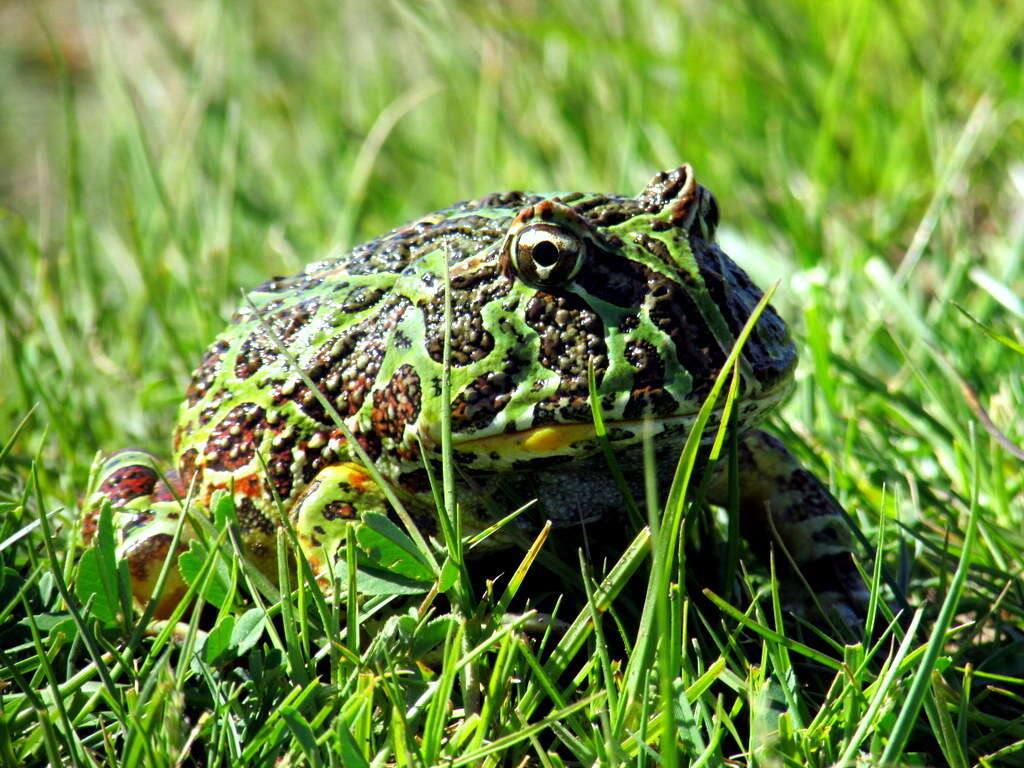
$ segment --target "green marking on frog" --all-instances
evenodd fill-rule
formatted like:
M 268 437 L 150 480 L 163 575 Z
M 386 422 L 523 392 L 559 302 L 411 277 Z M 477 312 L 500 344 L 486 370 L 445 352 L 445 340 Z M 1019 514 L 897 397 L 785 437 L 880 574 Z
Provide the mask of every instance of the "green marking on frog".
M 587 371 L 593 365 L 601 409 L 614 450 L 636 495 L 643 496 L 639 442 L 644 424 L 654 424 L 661 475 L 670 477 L 678 450 L 741 328 L 763 294 L 716 244 L 717 203 L 686 165 L 657 175 L 636 198 L 575 193 L 539 194 L 508 192 L 452 205 L 369 241 L 340 257 L 310 264 L 300 275 L 272 279 L 256 288 L 204 356 L 185 395 L 173 440 L 174 468 L 169 488 L 157 482 L 151 457 L 134 452 L 115 454 L 97 467 L 83 517 L 87 541 L 103 499 L 111 501 L 137 597 L 142 598 L 174 508 L 167 499 L 192 487 L 202 508 L 218 488 L 234 492 L 247 554 L 273 574 L 277 500 L 291 517 L 306 555 L 321 574 L 344 538 L 345 525 L 368 511 L 387 511 L 387 503 L 326 409 L 277 346 L 279 341 L 342 417 L 345 424 L 427 533 L 436 533 L 434 505 L 419 447 L 421 441 L 431 462 L 440 462 L 440 413 L 450 407 L 465 532 L 477 532 L 493 522 L 494 507 L 505 512 L 536 496 L 538 502 L 515 525 L 533 530 L 548 518 L 563 526 L 598 519 L 624 527 L 623 502 L 594 440 Z M 784 540 L 798 543 L 797 562 L 825 574 L 825 589 L 857 603 L 864 591 L 849 562 L 850 545 L 837 505 L 815 479 L 800 470 L 781 444 L 755 430 L 756 423 L 789 393 L 797 354 L 782 320 L 770 306 L 763 312 L 741 355 L 742 384 L 735 414 L 744 439 L 744 503 L 767 541 L 769 509 Z M 452 281 L 451 403 L 441 402 L 445 257 Z M 509 543 L 500 533 L 488 540 L 491 547 Z M 713 417 L 704 438 L 710 440 L 719 424 Z

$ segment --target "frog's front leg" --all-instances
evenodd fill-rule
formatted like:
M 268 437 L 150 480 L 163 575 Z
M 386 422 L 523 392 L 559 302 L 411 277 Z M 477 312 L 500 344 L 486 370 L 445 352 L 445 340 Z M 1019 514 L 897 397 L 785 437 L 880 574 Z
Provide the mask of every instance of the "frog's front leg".
M 91 546 L 96 535 L 100 512 L 105 502 L 110 502 L 117 558 L 127 563 L 133 595 L 143 606 L 150 600 L 183 511 L 180 501 L 187 493 L 176 472 L 170 471 L 161 476 L 156 458 L 147 452 L 126 449 L 106 457 L 94 466 L 90 492 L 84 505 L 81 532 L 83 546 Z M 166 618 L 181 599 L 187 588 L 177 568 L 171 568 L 154 612 L 155 618 Z M 184 548 L 189 532 L 187 525 L 179 542 L 179 551 Z
M 842 508 L 820 481 L 800 465 L 779 440 L 760 430 L 753 430 L 741 440 L 739 451 L 740 526 L 744 536 L 758 555 L 766 556 L 776 534 L 790 557 L 775 557 L 780 572 L 787 576 L 787 599 L 806 605 L 815 603 L 827 613 L 833 614 L 849 627 L 859 629 L 869 594 L 854 564 L 851 534 Z M 709 498 L 713 503 L 726 506 L 728 497 L 728 470 L 722 470 L 712 481 Z M 788 559 L 793 561 L 802 578 L 814 593 L 810 595 L 800 579 L 793 576 Z
M 387 513 L 388 505 L 382 492 L 362 465 L 346 462 L 325 467 L 319 471 L 291 509 L 290 521 L 295 530 L 303 554 L 323 586 L 329 586 L 331 567 L 343 561 L 343 554 L 339 556 L 339 551 L 344 545 L 347 527 L 367 512 Z

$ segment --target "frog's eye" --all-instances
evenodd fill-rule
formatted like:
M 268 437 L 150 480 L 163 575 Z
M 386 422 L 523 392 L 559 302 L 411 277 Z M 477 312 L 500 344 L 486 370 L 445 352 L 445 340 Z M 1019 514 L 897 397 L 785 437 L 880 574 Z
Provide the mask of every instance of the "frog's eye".
M 516 236 L 511 251 L 513 268 L 520 278 L 530 284 L 543 288 L 559 286 L 571 280 L 578 272 L 583 261 L 585 249 L 582 241 L 572 233 L 551 224 L 535 224 L 523 228 Z

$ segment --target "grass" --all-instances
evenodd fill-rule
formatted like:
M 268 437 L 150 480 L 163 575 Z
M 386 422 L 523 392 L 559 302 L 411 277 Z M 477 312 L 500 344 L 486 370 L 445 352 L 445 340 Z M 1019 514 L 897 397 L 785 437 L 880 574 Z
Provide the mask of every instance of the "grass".
M 0 10 L 0 276 L 0 765 L 727 765 L 1024 765 L 1024 471 L 1024 225 L 1024 2 L 746 0 L 742 2 L 376 3 L 104 2 L 18 4 Z M 777 592 L 751 562 L 750 592 L 732 595 L 685 558 L 734 548 L 696 506 L 654 507 L 654 524 L 682 514 L 699 555 L 641 530 L 615 564 L 560 558 L 567 598 L 529 593 L 558 532 L 515 559 L 506 576 L 476 589 L 442 572 L 437 595 L 322 598 L 285 567 L 277 589 L 235 558 L 226 525 L 214 526 L 190 566 L 205 609 L 181 606 L 182 625 L 145 626 L 123 611 L 111 551 L 100 546 L 85 566 L 70 534 L 94 454 L 130 445 L 166 454 L 176 406 L 192 366 L 239 302 L 239 291 L 453 201 L 507 188 L 637 191 L 655 171 L 688 159 L 722 204 L 722 245 L 765 286 L 782 279 L 773 303 L 795 328 L 802 354 L 796 394 L 770 425 L 840 499 L 864 535 L 862 563 L 870 579 L 889 578 L 911 607 L 891 629 L 879 604 L 870 638 L 845 644 L 782 624 Z M 512 610 L 549 597 L 563 626 L 538 629 L 535 616 Z M 82 569 L 104 583 L 100 597 L 82 600 Z

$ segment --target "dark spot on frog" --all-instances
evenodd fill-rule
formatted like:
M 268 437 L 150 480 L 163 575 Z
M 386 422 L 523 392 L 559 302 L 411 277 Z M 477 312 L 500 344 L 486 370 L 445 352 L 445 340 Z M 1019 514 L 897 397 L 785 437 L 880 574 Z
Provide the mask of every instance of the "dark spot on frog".
M 660 213 L 666 205 L 677 201 L 691 175 L 690 169 L 684 166 L 668 171 L 662 171 L 655 176 L 636 199 L 636 203 L 643 208 L 644 212 L 652 214 Z
M 515 209 L 538 202 L 542 199 L 540 196 L 527 194 L 521 191 L 515 190 L 507 192 L 489 194 L 475 200 L 458 203 L 452 208 L 469 211 L 478 210 L 482 208 L 511 208 Z
M 350 519 L 355 519 L 357 516 L 356 508 L 350 503 L 342 500 L 335 500 L 326 504 L 322 511 L 322 516 L 325 520 Z
M 462 451 L 453 449 L 452 454 L 453 459 L 456 463 L 468 466 L 472 464 L 477 459 L 477 454 L 472 452 Z M 437 472 L 441 471 L 440 465 L 437 465 Z
M 532 426 L 536 427 L 554 423 L 584 423 L 592 421 L 592 411 L 586 394 L 572 398 L 567 401 L 561 396 L 556 394 L 550 397 L 540 401 L 535 405 Z
M 336 458 L 333 451 L 328 447 L 332 442 L 342 440 L 340 430 L 331 431 L 319 430 L 301 433 L 291 424 L 278 431 L 272 442 L 267 468 L 269 484 L 265 482 L 268 492 L 271 485 L 282 499 L 287 499 L 294 492 L 299 492 L 309 487 L 322 470 Z M 363 440 L 357 432 L 356 438 L 372 458 L 375 444 L 379 453 L 379 441 Z
M 614 306 L 629 308 L 638 308 L 648 290 L 646 270 L 644 266 L 627 258 L 620 253 L 613 253 L 601 248 L 590 248 L 588 262 L 575 279 L 576 284 L 590 295 Z
M 676 399 L 664 390 L 665 367 L 664 362 L 655 347 L 648 341 L 629 341 L 625 349 L 625 358 L 635 368 L 630 395 L 623 412 L 623 417 L 627 419 L 638 418 L 648 412 L 654 415 L 663 416 L 673 413 L 678 405 Z
M 705 286 L 734 336 L 738 336 L 763 294 L 742 269 L 730 259 L 715 245 L 694 239 L 693 253 Z M 786 324 L 772 307 L 768 306 L 762 312 L 752 333 L 743 347 L 743 355 L 762 388 L 770 389 L 789 379 L 796 364 L 796 351 L 790 339 Z
M 430 489 L 429 477 L 425 469 L 421 468 L 416 470 L 403 473 L 397 479 L 398 484 L 404 491 L 414 494 L 427 493 Z
M 172 469 L 165 473 L 164 478 L 157 482 L 152 491 L 152 497 L 154 502 L 175 501 L 186 497 L 188 490 L 187 485 L 183 482 L 181 477 L 177 471 Z M 172 513 L 168 513 L 167 517 L 175 520 L 177 516 Z
M 467 385 L 454 399 L 452 405 L 452 425 L 453 431 L 464 433 L 484 428 L 493 422 L 495 418 L 508 403 L 516 384 L 514 374 L 520 369 L 514 367 L 510 372 L 500 371 L 492 372 L 479 376 Z
M 150 581 L 150 567 L 161 568 L 173 539 L 170 534 L 154 534 L 141 539 L 140 543 L 126 557 L 131 578 L 133 582 L 141 584 Z
M 492 266 L 485 266 L 475 272 L 462 275 L 458 280 L 453 278 L 451 294 L 452 320 L 450 332 L 451 344 L 451 364 L 460 367 L 482 359 L 494 348 L 494 337 L 485 327 L 481 311 L 484 306 L 504 296 L 511 290 L 512 281 L 500 273 Z M 444 333 L 444 293 L 438 291 L 422 309 L 426 328 L 426 348 L 430 358 L 439 363 L 443 363 Z
M 356 441 L 363 449 L 369 457 L 373 460 L 379 459 L 383 452 L 380 438 L 376 433 L 356 431 L 354 434 Z
M 482 265 L 468 272 L 458 273 L 452 273 L 450 277 L 451 288 L 455 291 L 471 291 L 482 284 L 491 283 L 499 279 L 506 280 L 493 265 Z M 504 286 L 503 293 L 508 291 L 508 286 Z
M 107 476 L 97 491 L 116 505 L 123 504 L 133 499 L 151 494 L 159 478 L 158 474 L 154 468 L 139 464 L 119 468 Z
M 586 400 L 589 390 L 587 379 L 589 366 L 593 365 L 596 381 L 599 385 L 608 366 L 607 348 L 604 337 L 604 326 L 600 316 L 590 308 L 582 298 L 574 294 L 551 294 L 540 291 L 530 300 L 525 313 L 526 322 L 539 336 L 538 363 L 559 375 L 559 384 L 552 402 L 566 396 L 572 401 Z M 580 402 L 571 402 L 571 406 L 579 406 Z
M 231 390 L 224 388 L 220 388 L 213 396 L 209 405 L 200 412 L 197 421 L 202 426 L 206 425 L 220 412 L 220 404 L 231 396 Z
M 301 274 L 292 276 L 275 276 L 256 287 L 252 293 L 277 293 L 288 291 L 298 295 L 320 285 L 323 277 Z
M 679 266 L 672 257 L 667 245 L 661 240 L 641 232 L 633 233 L 633 240 L 645 250 L 668 267 L 674 269 Z
M 264 318 L 273 338 L 280 342 L 288 342 L 318 314 L 321 302 L 320 298 L 315 296 L 303 300 L 295 304 L 283 308 L 269 315 L 264 312 Z M 276 348 L 272 341 L 268 339 L 267 347 Z M 258 333 L 263 333 L 262 324 Z
M 276 432 L 271 444 L 270 454 L 267 463 L 267 477 L 263 483 L 269 496 L 273 490 L 280 499 L 284 500 L 289 498 L 293 489 L 293 477 L 291 468 L 293 461 L 293 451 L 298 441 L 298 434 L 294 427 L 286 426 Z
M 217 471 L 232 471 L 246 465 L 253 459 L 257 442 L 264 429 L 264 409 L 254 403 L 243 403 L 232 408 L 215 426 L 204 448 L 206 466 Z
M 357 285 L 341 300 L 340 309 L 346 313 L 352 314 L 366 310 L 373 306 L 388 293 L 389 289 L 370 285 Z
M 276 356 L 272 350 L 267 348 L 257 337 L 255 333 L 245 339 L 242 343 L 235 361 L 234 372 L 236 377 L 243 380 L 249 378 L 266 363 L 274 360 Z
M 725 361 L 725 356 L 696 304 L 684 287 L 655 272 L 648 270 L 649 291 L 650 295 L 646 303 L 649 316 L 652 322 L 670 337 L 679 363 L 690 373 L 693 383 L 691 398 L 702 401 L 710 390 L 717 375 Z
M 184 486 L 187 487 L 191 484 L 193 478 L 197 470 L 198 451 L 194 448 L 190 448 L 183 453 L 180 458 L 178 463 L 181 480 Z
M 399 442 L 403 439 L 406 426 L 414 424 L 419 415 L 422 396 L 421 380 L 414 367 L 408 363 L 396 370 L 384 386 L 373 392 L 373 408 L 371 412 L 371 422 L 377 435 Z
M 411 348 L 412 342 L 410 338 L 401 330 L 396 330 L 392 338 L 392 343 L 395 348 L 406 350 Z
M 344 334 L 332 338 L 320 347 L 314 356 L 314 363 L 323 365 L 329 369 L 334 368 L 353 352 L 359 341 L 367 335 L 368 323 L 362 323 L 348 330 Z
M 243 496 L 236 502 L 239 525 L 243 532 L 256 531 L 269 535 L 275 533 L 275 524 L 255 504 L 251 498 Z
M 384 355 L 384 345 L 369 335 L 363 327 L 352 330 L 345 336 L 330 341 L 323 345 L 314 357 L 308 373 L 320 392 L 342 416 L 351 415 L 357 412 L 364 402 L 365 396 L 374 383 Z M 275 385 L 272 402 L 276 406 L 289 400 L 294 401 L 308 417 L 324 425 L 333 423 L 332 417 L 314 392 L 309 389 L 305 382 L 294 376 Z
M 633 199 L 617 197 L 598 196 L 574 205 L 573 209 L 578 213 L 586 216 L 592 226 L 601 227 L 607 227 L 619 224 L 643 213 L 643 208 Z
M 453 254 L 479 252 L 489 244 L 500 241 L 511 217 L 488 217 L 471 214 L 466 204 L 439 211 L 432 217 L 404 226 L 355 248 L 346 259 L 346 267 L 349 274 L 358 275 L 401 271 L 430 252 L 445 247 Z
M 289 277 L 281 275 L 275 275 L 258 285 L 253 289 L 253 293 L 272 293 L 287 290 Z
M 129 521 L 123 524 L 120 533 L 121 540 L 124 541 L 129 538 L 132 531 L 143 527 L 153 519 L 154 515 L 151 509 L 143 511 L 134 511 L 127 513 L 130 517 Z
M 222 339 L 217 341 L 206 350 L 199 365 L 192 375 L 190 383 L 186 391 L 186 397 L 188 404 L 192 406 L 202 399 L 213 385 L 221 367 L 221 358 L 224 352 L 230 348 L 230 343 Z

